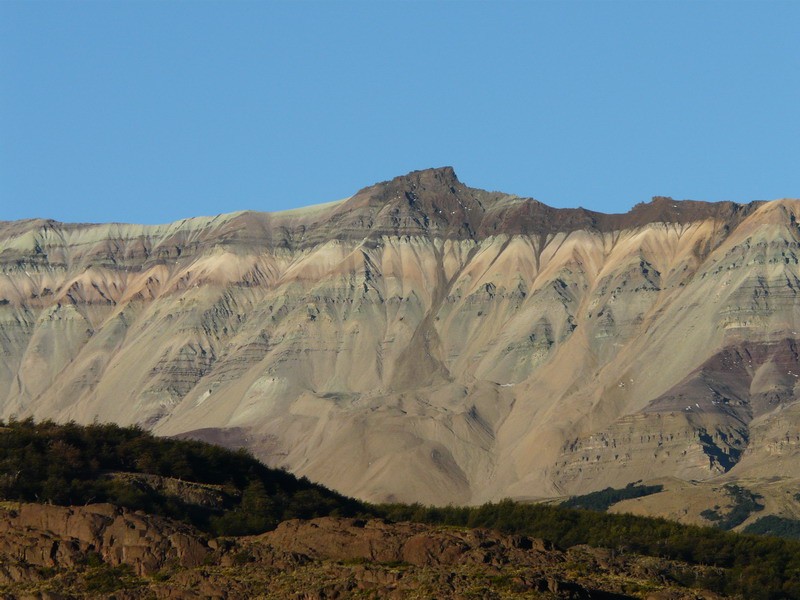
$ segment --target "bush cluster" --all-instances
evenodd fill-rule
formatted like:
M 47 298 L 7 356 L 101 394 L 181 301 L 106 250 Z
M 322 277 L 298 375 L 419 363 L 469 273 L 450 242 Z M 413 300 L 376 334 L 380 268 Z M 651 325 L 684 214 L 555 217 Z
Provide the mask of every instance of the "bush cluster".
M 106 502 L 184 521 L 217 535 L 239 535 L 259 533 L 275 527 L 281 520 L 332 515 L 354 515 L 363 512 L 360 503 L 281 470 L 268 468 L 243 450 L 233 451 L 198 441 L 157 438 L 137 427 L 121 427 L 110 424 L 79 425 L 72 423 L 61 425 L 48 421 L 36 423 L 29 419 L 0 424 L 0 497 L 9 500 L 47 502 L 64 505 Z M 201 507 L 124 479 L 104 477 L 115 472 L 153 474 L 192 482 L 222 486 L 224 502 L 220 508 Z
M 603 490 L 583 495 L 572 497 L 561 503 L 561 506 L 567 508 L 577 508 L 605 512 L 613 505 L 624 500 L 642 497 L 658 493 L 663 490 L 663 485 L 653 485 L 649 486 L 636 483 L 630 483 L 624 488 L 617 489 L 609 487 Z

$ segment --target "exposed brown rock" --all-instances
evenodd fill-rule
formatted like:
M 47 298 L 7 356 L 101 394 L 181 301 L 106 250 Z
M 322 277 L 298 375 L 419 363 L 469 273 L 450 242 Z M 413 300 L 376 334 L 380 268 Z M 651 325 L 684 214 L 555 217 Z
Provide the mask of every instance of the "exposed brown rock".
M 28 577 L 27 566 L 65 568 L 84 563 L 89 553 L 95 553 L 105 562 L 112 565 L 127 564 L 139 575 L 152 574 L 171 561 L 185 567 L 193 567 L 202 563 L 209 550 L 202 536 L 191 528 L 174 522 L 105 504 L 74 507 L 22 503 L 10 509 L 0 510 L 0 555 L 13 558 L 14 562 L 4 576 L 13 581 Z
M 171 477 L 167 477 L 145 473 L 114 472 L 105 475 L 110 479 L 132 484 L 140 489 L 154 491 L 166 496 L 176 498 L 186 504 L 203 507 L 209 509 L 223 509 L 226 493 L 221 485 L 202 484 L 183 480 Z M 231 493 L 230 489 L 227 493 Z
M 508 563 L 518 561 L 524 556 L 526 561 L 531 563 L 539 560 L 544 564 L 552 564 L 555 559 L 548 552 L 553 549 L 539 540 L 534 540 L 521 536 L 504 536 L 487 530 L 475 529 L 469 530 L 443 529 L 412 523 L 391 524 L 378 520 L 320 518 L 310 521 L 293 520 L 281 523 L 276 530 L 261 537 L 264 542 L 290 552 L 294 552 L 316 558 L 350 561 L 360 559 L 385 563 L 400 562 L 422 567 L 463 564 L 477 564 L 496 570 Z
M 691 592 L 664 581 L 664 574 L 690 566 L 634 556 L 621 557 L 596 548 L 578 547 L 565 554 L 540 541 L 483 530 L 465 530 L 406 523 L 390 524 L 382 521 L 328 518 L 285 522 L 272 532 L 256 537 L 207 541 L 195 531 L 167 520 L 103 505 L 70 508 L 24 504 L 3 513 L 0 521 L 0 593 L 6 598 L 39 598 L 112 597 L 119 600 L 213 598 L 223 599 L 266 598 L 435 598 L 459 600 L 471 598 L 623 599 L 637 597 L 625 594 L 626 587 L 658 589 L 677 594 L 651 597 L 673 599 L 718 597 L 699 590 Z M 131 576 L 114 572 L 113 565 L 126 565 L 132 568 Z M 90 560 L 91 554 L 103 561 L 99 566 Z

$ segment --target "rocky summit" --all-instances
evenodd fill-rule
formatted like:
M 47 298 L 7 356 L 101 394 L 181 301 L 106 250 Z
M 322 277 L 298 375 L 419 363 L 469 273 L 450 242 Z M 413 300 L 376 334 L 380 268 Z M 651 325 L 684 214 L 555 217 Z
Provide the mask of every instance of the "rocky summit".
M 365 188 L 343 201 L 273 214 L 244 212 L 159 225 L 69 224 L 37 219 L 0 224 L 0 417 L 136 423 L 164 436 L 188 436 L 251 449 L 261 460 L 366 500 L 473 503 L 502 498 L 544 498 L 578 494 L 639 481 L 662 481 L 664 492 L 628 503 L 630 510 L 700 519 L 677 501 L 692 486 L 711 497 L 733 482 L 760 492 L 768 512 L 798 518 L 800 505 L 790 493 L 800 477 L 800 353 L 799 200 L 706 203 L 658 197 L 621 215 L 549 207 L 532 199 L 470 188 L 459 181 L 451 167 L 416 172 Z

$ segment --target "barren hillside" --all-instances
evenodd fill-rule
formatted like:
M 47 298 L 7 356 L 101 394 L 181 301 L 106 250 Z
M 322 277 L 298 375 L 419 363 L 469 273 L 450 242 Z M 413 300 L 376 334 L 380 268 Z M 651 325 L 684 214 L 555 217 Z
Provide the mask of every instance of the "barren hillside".
M 365 500 L 475 503 L 504 497 L 539 498 L 580 493 L 641 480 L 751 481 L 756 488 L 778 478 L 792 484 L 800 477 L 800 404 L 798 398 L 800 318 L 799 201 L 708 203 L 656 198 L 622 216 L 551 208 L 534 200 L 468 188 L 447 168 L 417 172 L 366 188 L 342 202 L 275 214 L 245 212 L 155 226 L 66 224 L 44 220 L 0 222 L 0 415 L 142 424 L 160 435 L 186 434 L 250 448 L 263 460 Z M 795 502 L 786 502 L 778 512 L 799 512 Z

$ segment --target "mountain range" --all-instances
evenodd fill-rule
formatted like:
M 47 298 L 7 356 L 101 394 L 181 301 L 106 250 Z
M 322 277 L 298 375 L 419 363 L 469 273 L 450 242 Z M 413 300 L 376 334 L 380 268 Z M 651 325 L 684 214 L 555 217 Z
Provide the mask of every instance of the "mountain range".
M 620 503 L 625 510 L 702 522 L 701 511 L 726 502 L 732 482 L 759 493 L 769 513 L 799 518 L 800 441 L 799 358 L 800 201 L 788 199 L 751 203 L 679 201 L 659 196 L 620 215 L 551 207 L 532 199 L 469 188 L 447 167 L 416 172 L 368 187 L 342 201 L 277 213 L 243 212 L 158 225 L 69 224 L 40 219 L 0 223 L 0 417 L 139 424 L 159 435 L 189 437 L 250 449 L 260 460 L 369 501 L 475 504 L 502 498 L 543 499 L 579 494 L 641 481 L 662 483 L 664 492 Z

